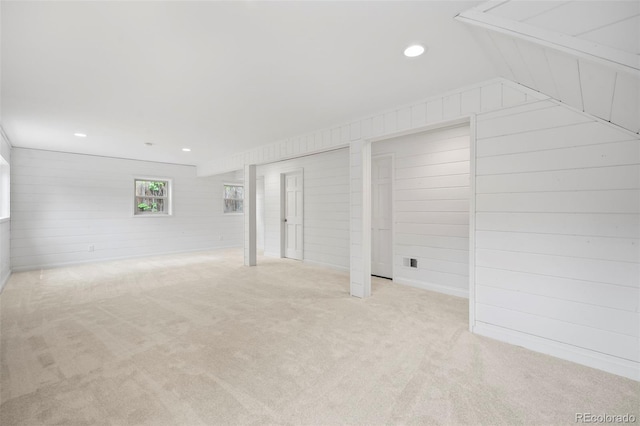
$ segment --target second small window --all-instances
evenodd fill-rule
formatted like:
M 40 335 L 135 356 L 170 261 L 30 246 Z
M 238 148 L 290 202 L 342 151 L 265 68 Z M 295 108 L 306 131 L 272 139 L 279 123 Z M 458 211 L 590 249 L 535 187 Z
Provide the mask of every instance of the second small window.
M 244 186 L 236 184 L 225 184 L 223 194 L 223 213 L 243 213 Z

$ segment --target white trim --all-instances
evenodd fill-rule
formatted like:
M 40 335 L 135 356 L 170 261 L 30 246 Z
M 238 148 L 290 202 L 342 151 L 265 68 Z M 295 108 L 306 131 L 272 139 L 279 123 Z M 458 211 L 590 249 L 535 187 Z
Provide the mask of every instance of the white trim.
M 6 217 L 0 218 L 0 223 L 9 222 L 11 219 L 11 217 L 10 216 Z
M 10 268 L 8 272 L 5 276 L 5 277 L 0 280 L 0 292 L 1 294 L 5 286 L 8 282 L 12 274 L 12 270 Z
M 470 167 L 469 174 L 470 178 L 469 187 L 469 276 L 469 288 L 468 292 L 469 304 L 469 331 L 473 333 L 476 323 L 475 307 L 476 299 L 476 284 L 475 277 L 476 273 L 475 260 L 475 252 L 476 246 L 475 242 L 476 226 L 476 164 L 477 160 L 476 153 L 476 142 L 477 120 L 475 115 L 472 115 L 470 120 L 469 131 L 470 157 Z
M 460 289 L 453 288 L 432 283 L 402 278 L 392 280 L 396 283 L 413 287 L 425 290 L 432 291 L 452 296 L 459 297 L 469 299 L 468 290 Z
M 244 266 L 257 266 L 257 235 L 256 228 L 257 224 L 256 211 L 256 166 L 252 164 L 248 164 L 244 166 L 244 183 L 243 187 L 244 191 L 243 202 L 244 243 L 243 251 L 244 253 Z
M 12 268 L 12 273 L 19 272 L 24 272 L 43 269 L 53 269 L 70 266 L 98 263 L 122 260 L 135 259 L 149 257 L 164 256 L 176 254 L 180 254 L 198 252 L 235 248 L 242 248 L 243 246 L 235 244 L 230 245 L 214 246 L 206 248 L 199 248 L 193 249 L 172 251 L 153 253 L 143 254 L 131 256 L 119 256 L 84 260 L 80 261 L 64 262 L 44 264 L 39 264 Z M 94 252 L 98 253 L 99 249 Z
M 640 363 L 624 359 L 563 343 L 507 329 L 478 321 L 474 329 L 474 333 L 483 336 L 491 338 L 566 360 L 628 378 L 633 380 L 640 381 Z
M 562 106 L 572 111 L 580 114 L 588 118 L 601 124 L 606 125 L 612 128 L 622 132 L 626 133 L 635 139 L 637 139 L 640 132 L 634 132 L 628 129 L 609 121 L 604 120 L 585 111 L 562 102 L 553 98 L 549 98 L 548 100 L 553 103 L 559 106 Z
M 385 141 L 408 135 L 435 131 L 447 128 L 474 124 L 474 144 L 475 142 L 475 129 L 476 113 L 467 115 L 405 130 L 391 133 L 376 137 L 358 140 L 363 143 L 362 152 L 362 194 L 363 198 L 362 217 L 362 227 L 363 235 L 362 250 L 364 275 L 363 279 L 365 298 L 371 295 L 371 171 L 371 144 L 376 142 Z M 446 290 L 452 291 L 456 294 L 436 289 L 440 287 L 435 284 L 431 284 L 405 279 L 401 279 L 403 283 L 414 283 L 408 285 L 462 297 L 469 298 L 468 291 L 460 290 L 459 292 L 446 287 Z M 393 222 L 392 245 L 395 241 L 395 227 Z M 393 163 L 393 181 L 395 181 L 395 163 Z M 393 203 L 395 207 L 395 196 L 392 188 Z M 393 258 L 395 263 L 395 245 L 394 243 Z M 395 267 L 393 269 L 395 282 Z M 470 130 L 470 144 L 471 142 L 471 128 Z M 475 171 L 475 163 L 473 166 Z
M 468 114 L 451 119 L 444 119 L 440 121 L 409 129 L 390 133 L 381 136 L 364 139 L 368 142 L 376 142 L 383 141 L 409 135 L 437 130 L 450 127 L 455 127 L 469 123 L 472 115 Z M 504 108 L 512 108 L 512 106 Z
M 527 96 L 529 96 L 540 101 L 551 99 L 551 97 L 543 93 L 533 89 L 511 80 L 506 79 L 502 82 L 503 86 L 507 86 L 515 90 L 523 93 Z M 494 112 L 502 110 L 500 109 L 505 109 L 517 107 L 519 105 L 508 105 L 488 111 L 486 112 Z M 530 103 L 529 101 L 525 103 Z M 476 113 L 480 114 L 481 112 Z
M 371 239 L 372 195 L 371 179 L 372 145 L 371 141 L 365 141 L 362 145 L 361 157 L 362 177 L 362 216 L 361 220 L 362 238 L 363 274 L 363 282 L 362 299 L 372 295 L 371 282 L 371 259 L 372 243 Z
M 162 177 L 142 176 L 134 175 L 132 178 L 134 182 L 133 188 L 134 194 L 132 201 L 132 217 L 173 217 L 173 179 L 171 178 Z M 152 213 L 146 214 L 142 213 L 138 214 L 136 213 L 137 209 L 136 198 L 139 198 L 136 194 L 136 181 L 156 181 L 167 182 L 168 185 L 166 197 L 155 197 L 158 198 L 165 198 L 168 204 L 166 213 Z
M 6 142 L 10 149 L 14 147 L 11 141 L 5 131 L 1 123 L 0 125 L 0 138 L 1 138 Z
M 542 29 L 525 23 L 503 18 L 476 10 L 472 9 L 459 14 L 455 19 L 462 22 L 510 36 L 518 38 L 583 58 L 612 66 L 618 70 L 630 73 L 636 76 L 640 75 L 640 67 L 637 55 L 587 41 L 579 38 L 556 32 Z

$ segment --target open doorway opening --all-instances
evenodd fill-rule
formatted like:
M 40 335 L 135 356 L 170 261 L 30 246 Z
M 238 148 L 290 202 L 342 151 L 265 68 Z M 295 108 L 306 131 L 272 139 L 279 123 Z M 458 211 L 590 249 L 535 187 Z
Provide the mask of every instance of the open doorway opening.
M 370 275 L 390 276 L 394 282 L 461 297 L 469 297 L 470 237 L 470 185 L 471 143 L 469 122 L 453 125 L 375 141 L 371 145 L 370 169 L 371 195 L 371 264 Z M 390 254 L 391 258 L 390 269 L 385 266 Z
M 381 155 L 372 157 L 371 176 L 372 180 L 372 199 L 371 242 L 372 249 L 371 256 L 371 275 L 383 278 L 393 279 L 393 204 L 392 200 L 393 188 L 393 155 Z

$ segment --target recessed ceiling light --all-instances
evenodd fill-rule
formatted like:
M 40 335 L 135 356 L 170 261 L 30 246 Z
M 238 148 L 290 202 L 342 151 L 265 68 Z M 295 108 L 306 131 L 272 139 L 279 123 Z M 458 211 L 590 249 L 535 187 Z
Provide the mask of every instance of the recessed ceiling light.
M 190 152 L 192 150 L 189 148 L 182 148 L 182 151 L 186 152 Z
M 421 55 L 425 52 L 425 48 L 423 46 L 419 45 L 411 45 L 404 50 L 404 55 L 408 57 L 416 57 Z
M 77 132 L 79 133 L 74 133 L 74 136 L 78 137 L 83 138 L 87 137 L 87 135 L 83 133 L 81 133 Z

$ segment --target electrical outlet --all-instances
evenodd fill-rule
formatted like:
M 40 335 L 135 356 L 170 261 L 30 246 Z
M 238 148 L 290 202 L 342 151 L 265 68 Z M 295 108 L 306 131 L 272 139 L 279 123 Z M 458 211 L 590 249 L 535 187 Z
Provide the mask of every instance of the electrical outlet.
M 95 250 L 95 246 L 93 245 L 89 245 L 88 247 L 88 251 L 91 252 L 93 252 Z

